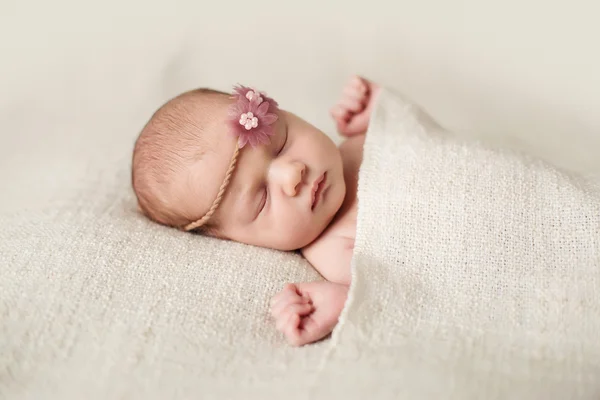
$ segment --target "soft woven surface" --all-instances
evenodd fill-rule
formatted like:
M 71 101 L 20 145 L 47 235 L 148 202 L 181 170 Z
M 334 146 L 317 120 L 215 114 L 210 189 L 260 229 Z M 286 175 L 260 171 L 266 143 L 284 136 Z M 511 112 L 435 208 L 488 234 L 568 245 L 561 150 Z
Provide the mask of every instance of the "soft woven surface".
M 237 82 L 258 86 L 278 100 L 282 106 L 336 137 L 327 109 L 338 99 L 344 81 L 356 72 L 407 94 L 453 131 L 525 149 L 573 169 L 600 174 L 600 81 L 600 52 L 594 51 L 600 31 L 597 2 L 586 0 L 561 1 L 511 0 L 494 2 L 433 0 L 392 2 L 384 0 L 338 2 L 257 0 L 220 2 L 132 0 L 79 1 L 69 0 L 6 1 L 0 7 L 0 384 L 0 398 L 19 399 L 202 399 L 338 398 L 369 398 L 383 391 L 396 400 L 399 385 L 435 388 L 448 371 L 444 358 L 470 373 L 455 353 L 439 355 L 439 364 L 418 363 L 419 347 L 406 362 L 417 366 L 411 380 L 403 379 L 393 370 L 373 370 L 400 361 L 390 351 L 390 363 L 378 359 L 383 349 L 363 365 L 328 352 L 335 340 L 298 350 L 288 349 L 267 318 L 267 300 L 284 282 L 319 278 L 299 257 L 185 235 L 149 224 L 137 215 L 129 187 L 129 159 L 135 135 L 154 110 L 168 98 L 191 88 L 205 86 L 227 91 Z
M 375 392 L 406 398 L 485 399 L 512 398 L 569 399 L 600 399 L 600 206 L 600 186 L 561 172 L 542 162 L 452 139 L 415 107 L 386 91 L 373 117 L 367 136 L 360 176 L 358 228 L 353 264 L 353 286 L 332 351 L 322 370 L 321 384 L 341 374 L 350 382 L 361 381 Z

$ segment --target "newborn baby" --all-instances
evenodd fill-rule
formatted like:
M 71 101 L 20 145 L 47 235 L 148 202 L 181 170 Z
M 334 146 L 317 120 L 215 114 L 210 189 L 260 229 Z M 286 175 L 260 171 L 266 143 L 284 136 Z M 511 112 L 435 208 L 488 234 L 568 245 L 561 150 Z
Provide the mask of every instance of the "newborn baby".
M 248 244 L 287 251 L 300 249 L 302 254 L 327 281 L 289 284 L 271 301 L 271 311 L 277 327 L 292 345 L 302 345 L 316 341 L 328 335 L 334 328 L 345 302 L 350 281 L 350 266 L 356 229 L 356 203 L 358 172 L 362 159 L 364 136 L 379 87 L 361 77 L 353 77 L 345 87 L 341 100 L 331 111 L 339 132 L 348 138 L 338 147 L 322 132 L 290 112 L 279 109 L 277 102 L 258 91 L 242 86 L 236 87 L 233 95 L 208 89 L 200 89 L 184 93 L 168 102 L 155 112 L 140 134 L 134 149 L 132 167 L 132 182 L 140 210 L 149 218 L 162 224 Z

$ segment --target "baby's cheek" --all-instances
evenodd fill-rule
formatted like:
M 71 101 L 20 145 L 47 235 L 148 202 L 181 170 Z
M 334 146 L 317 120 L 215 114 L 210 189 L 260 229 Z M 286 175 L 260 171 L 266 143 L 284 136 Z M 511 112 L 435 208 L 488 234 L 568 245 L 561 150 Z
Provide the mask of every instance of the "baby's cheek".
M 281 247 L 287 250 L 294 250 L 302 248 L 306 246 L 316 239 L 319 235 L 321 230 L 307 218 L 298 223 L 285 226 L 281 226 L 277 235 L 277 240 L 279 240 Z

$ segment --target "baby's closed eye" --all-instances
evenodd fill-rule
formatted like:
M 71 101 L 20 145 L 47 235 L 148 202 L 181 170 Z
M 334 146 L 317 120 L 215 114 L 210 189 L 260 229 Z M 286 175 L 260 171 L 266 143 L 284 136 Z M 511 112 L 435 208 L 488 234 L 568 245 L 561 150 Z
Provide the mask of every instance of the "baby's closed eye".
M 281 144 L 277 152 L 277 155 L 280 155 L 283 151 L 287 143 L 289 134 L 288 130 L 288 126 L 287 123 L 286 123 L 283 135 L 282 134 L 283 138 L 281 141 Z

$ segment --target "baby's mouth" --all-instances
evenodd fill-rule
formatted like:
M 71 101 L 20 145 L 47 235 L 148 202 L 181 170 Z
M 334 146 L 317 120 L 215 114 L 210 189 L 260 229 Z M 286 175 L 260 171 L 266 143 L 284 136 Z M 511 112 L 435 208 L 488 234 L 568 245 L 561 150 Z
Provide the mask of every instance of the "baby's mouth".
M 311 210 L 314 210 L 316 206 L 317 206 L 319 202 L 324 188 L 325 188 L 327 172 L 324 172 L 322 175 L 317 178 L 313 184 L 312 191 L 312 195 Z

